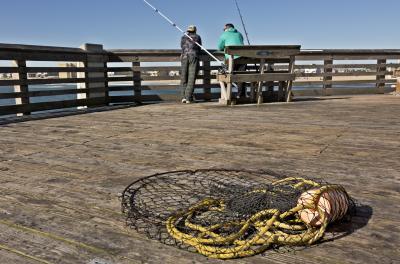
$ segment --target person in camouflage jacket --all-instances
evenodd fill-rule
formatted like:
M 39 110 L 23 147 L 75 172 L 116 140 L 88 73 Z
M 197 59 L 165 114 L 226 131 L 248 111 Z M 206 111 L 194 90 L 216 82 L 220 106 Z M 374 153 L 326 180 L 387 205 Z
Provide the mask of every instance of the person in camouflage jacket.
M 190 25 L 187 30 L 187 34 L 194 40 L 191 40 L 188 36 L 184 35 L 181 40 L 181 46 L 182 50 L 181 59 L 181 91 L 182 103 L 190 103 L 194 101 L 193 95 L 195 82 L 199 67 L 199 56 L 201 49 L 195 42 L 196 42 L 202 45 L 202 41 L 200 36 L 196 34 L 197 31 L 196 26 Z

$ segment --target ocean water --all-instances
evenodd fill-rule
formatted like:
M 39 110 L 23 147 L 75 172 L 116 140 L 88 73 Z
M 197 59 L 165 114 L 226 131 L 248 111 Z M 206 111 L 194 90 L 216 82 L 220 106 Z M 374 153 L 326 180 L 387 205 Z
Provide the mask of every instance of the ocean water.
M 76 89 L 78 85 L 74 84 L 55 84 L 53 85 L 30 85 L 28 90 L 32 91 L 59 90 L 68 89 Z M 31 97 L 29 101 L 33 103 L 46 102 L 57 101 L 72 100 L 76 99 L 77 94 L 72 94 L 70 95 L 44 96 L 38 97 Z M 175 88 L 170 90 L 156 91 L 142 91 L 142 95 L 165 94 L 177 94 L 177 95 L 181 92 Z M 375 84 L 357 84 L 353 85 L 335 85 L 335 88 L 358 88 L 375 87 Z M 132 96 L 134 91 L 118 91 L 116 92 L 110 92 L 110 96 Z M 322 85 L 316 85 L 312 86 L 294 86 L 292 90 L 318 89 L 322 89 Z M 0 106 L 13 105 L 15 104 L 15 99 L 0 99 Z M 0 86 L 0 94 L 8 93 L 12 93 L 14 90 L 14 88 L 10 86 Z M 211 88 L 212 93 L 219 93 L 221 89 L 217 88 Z M 203 91 L 200 89 L 196 89 L 195 93 L 200 93 Z M 153 85 L 158 83 L 148 83 L 145 85 Z M 122 85 L 128 85 L 126 84 L 119 84 Z

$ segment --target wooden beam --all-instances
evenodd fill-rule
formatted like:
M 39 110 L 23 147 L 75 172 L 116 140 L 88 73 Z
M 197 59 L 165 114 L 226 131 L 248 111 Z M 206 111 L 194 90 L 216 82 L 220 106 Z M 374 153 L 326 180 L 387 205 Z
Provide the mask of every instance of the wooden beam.
M 20 83 L 16 85 L 14 85 L 14 92 L 23 94 L 24 95 L 18 98 L 15 98 L 15 104 L 18 105 L 25 104 L 29 104 L 30 100 L 27 94 L 28 94 L 29 91 L 28 86 L 26 83 L 27 79 L 26 66 L 26 61 L 24 60 L 16 60 L 18 61 L 13 61 L 14 66 L 18 67 L 18 72 L 17 74 L 13 74 L 13 76 L 17 77 Z M 17 115 L 29 115 L 31 111 L 25 111 L 17 113 Z
M 377 60 L 377 62 L 378 67 L 377 70 L 379 72 L 385 72 L 386 70 L 386 59 L 381 59 Z M 376 84 L 377 92 L 379 94 L 383 94 L 384 92 L 385 83 L 380 82 Z M 377 82 L 378 81 L 381 81 L 386 79 L 386 75 L 385 74 L 379 75 L 379 73 L 376 77 Z
M 202 71 L 203 69 L 203 85 L 204 89 L 203 91 L 205 100 L 207 101 L 211 100 L 211 65 L 210 60 L 203 60 Z
M 295 74 L 287 73 L 270 73 L 256 74 L 250 73 L 248 74 L 244 73 L 242 74 L 239 73 L 235 74 L 219 74 L 217 78 L 218 78 L 218 81 L 231 82 L 258 82 L 263 81 L 261 82 L 272 81 L 282 81 L 295 80 Z
M 141 77 L 141 67 L 140 62 L 132 62 L 133 81 L 134 85 L 134 102 L 140 104 L 142 101 L 141 97 L 142 95 L 141 88 L 142 84 Z
M 327 65 L 331 65 L 333 64 L 333 60 L 331 59 L 327 59 L 329 60 L 324 60 L 324 73 L 328 74 L 324 76 L 323 77 L 323 87 L 324 95 L 326 96 L 331 95 L 332 83 L 332 76 L 328 75 L 333 73 L 332 67 L 327 66 Z
M 80 99 L 60 101 L 33 103 L 16 105 L 6 106 L 0 106 L 0 115 L 8 115 L 18 113 L 23 113 L 27 112 L 29 113 L 37 111 L 45 111 L 57 109 L 69 108 L 83 106 L 94 106 L 99 105 L 104 102 L 104 98 L 93 98 L 89 99 Z
M 232 55 L 236 55 L 244 57 L 264 59 L 270 58 L 279 58 L 288 57 L 299 54 L 301 46 L 297 45 L 283 45 L 279 46 L 273 45 L 251 45 L 249 46 L 227 46 L 225 49 L 225 53 Z
M 293 96 L 292 91 L 293 80 L 291 79 L 290 78 L 287 82 L 286 93 L 286 102 L 290 102 L 291 101 Z M 289 70 L 289 74 L 294 75 L 295 55 L 290 57 Z

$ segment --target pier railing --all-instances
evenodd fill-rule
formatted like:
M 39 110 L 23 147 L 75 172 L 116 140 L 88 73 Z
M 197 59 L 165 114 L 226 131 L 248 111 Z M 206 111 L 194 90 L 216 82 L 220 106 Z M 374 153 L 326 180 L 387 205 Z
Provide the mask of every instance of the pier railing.
M 179 88 L 180 50 L 104 50 L 101 45 L 86 44 L 79 48 L 71 48 L 0 44 L 0 115 L 21 115 L 36 112 L 82 107 L 102 106 L 120 103 L 140 103 L 179 100 Z M 302 50 L 300 55 L 296 57 L 294 92 L 295 96 L 322 96 L 347 94 L 383 93 L 393 91 L 396 80 L 394 74 L 396 68 L 400 67 L 400 50 Z M 201 65 L 197 83 L 195 96 L 197 100 L 211 100 L 219 97 L 219 86 L 214 79 L 218 67 L 205 53 L 201 58 Z M 283 70 L 285 66 L 277 64 L 273 68 Z M 213 51 L 217 57 L 223 59 L 223 54 Z

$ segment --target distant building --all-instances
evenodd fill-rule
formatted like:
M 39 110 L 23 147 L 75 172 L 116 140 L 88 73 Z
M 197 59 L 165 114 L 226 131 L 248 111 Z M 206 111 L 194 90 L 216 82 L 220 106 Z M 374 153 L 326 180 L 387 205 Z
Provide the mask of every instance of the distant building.
M 169 74 L 169 76 L 173 77 L 174 76 L 179 76 L 180 74 L 180 72 L 178 71 L 170 71 Z
M 154 77 L 159 76 L 159 72 L 157 71 L 148 71 L 145 73 L 149 76 L 156 76 Z
M 305 72 L 307 74 L 317 73 L 317 69 L 305 69 L 304 73 Z
M 61 78 L 77 78 L 77 72 L 59 72 L 58 77 Z M 77 63 L 61 63 L 57 65 L 60 67 L 77 67 Z

